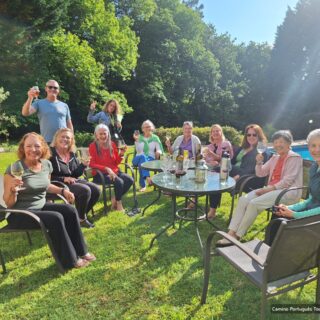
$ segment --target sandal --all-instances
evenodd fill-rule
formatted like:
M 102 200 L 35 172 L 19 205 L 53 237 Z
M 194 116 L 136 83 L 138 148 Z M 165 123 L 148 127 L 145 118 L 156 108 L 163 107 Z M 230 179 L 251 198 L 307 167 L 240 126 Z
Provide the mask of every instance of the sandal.
M 74 268 L 81 268 L 86 267 L 91 263 L 88 260 L 81 258 L 79 259 L 78 259 L 74 265 Z
M 232 246 L 233 244 L 233 243 L 226 239 L 222 239 L 218 241 L 217 240 L 216 247 L 223 247 Z
M 89 253 L 87 253 L 87 254 L 81 257 L 81 259 L 86 261 L 88 262 L 97 260 L 96 259 L 96 258 L 93 254 Z

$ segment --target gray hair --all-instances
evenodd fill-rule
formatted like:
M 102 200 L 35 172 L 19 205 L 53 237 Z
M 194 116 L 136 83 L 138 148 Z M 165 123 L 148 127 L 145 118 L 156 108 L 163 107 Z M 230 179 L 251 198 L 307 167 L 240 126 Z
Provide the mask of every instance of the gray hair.
M 316 138 L 320 138 L 320 129 L 316 129 L 312 131 L 308 134 L 308 135 L 306 140 L 308 144 L 309 144 L 312 139 Z
M 193 122 L 191 121 L 184 121 L 183 126 L 184 127 L 186 125 L 191 126 L 189 127 L 193 128 Z
M 272 135 L 271 140 L 273 142 L 278 139 L 281 138 L 282 138 L 291 145 L 293 141 L 293 137 L 290 131 L 288 130 L 279 130 Z
M 54 82 L 57 83 L 58 87 L 60 87 L 58 82 L 56 80 L 52 79 L 51 79 L 46 82 L 46 86 L 48 86 L 50 82 Z
M 142 131 L 145 125 L 150 125 L 152 129 L 153 132 L 155 130 L 155 126 L 151 120 L 148 119 L 146 120 L 142 123 L 141 127 Z
M 102 123 L 96 126 L 94 132 L 94 136 L 96 144 L 97 150 L 99 156 L 101 155 L 101 151 L 98 143 L 97 142 L 97 138 L 96 136 L 99 130 L 102 129 L 106 131 L 108 136 L 106 145 L 110 152 L 110 154 L 111 156 L 113 152 L 112 147 L 110 131 L 108 126 Z

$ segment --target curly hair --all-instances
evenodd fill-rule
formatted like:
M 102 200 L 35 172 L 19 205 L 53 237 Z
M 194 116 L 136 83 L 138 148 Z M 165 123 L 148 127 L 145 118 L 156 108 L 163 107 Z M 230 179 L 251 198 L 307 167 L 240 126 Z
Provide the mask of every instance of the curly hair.
M 111 99 L 107 101 L 104 105 L 104 109 L 107 113 L 108 111 L 108 107 L 113 101 L 115 104 L 115 110 L 111 113 L 116 116 L 119 115 L 123 114 L 122 113 L 122 110 L 120 105 L 118 101 L 114 99 Z
M 17 155 L 20 160 L 26 159 L 25 158 L 25 154 L 24 147 L 25 141 L 29 136 L 33 136 L 40 140 L 41 148 L 41 159 L 49 159 L 51 155 L 50 149 L 44 138 L 40 135 L 34 132 L 30 132 L 30 133 L 25 134 L 20 141 L 18 145 Z

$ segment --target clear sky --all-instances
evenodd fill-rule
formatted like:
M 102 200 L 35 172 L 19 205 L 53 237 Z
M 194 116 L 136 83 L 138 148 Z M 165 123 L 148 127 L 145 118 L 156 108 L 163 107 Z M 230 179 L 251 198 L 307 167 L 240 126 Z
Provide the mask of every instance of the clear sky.
M 266 42 L 273 44 L 277 28 L 283 21 L 288 7 L 294 8 L 299 0 L 200 0 L 199 2 L 204 5 L 203 14 L 204 12 L 204 19 L 207 23 L 211 23 L 215 26 L 218 34 L 228 32 L 234 40 L 235 37 L 237 43 L 253 41 L 258 42 Z

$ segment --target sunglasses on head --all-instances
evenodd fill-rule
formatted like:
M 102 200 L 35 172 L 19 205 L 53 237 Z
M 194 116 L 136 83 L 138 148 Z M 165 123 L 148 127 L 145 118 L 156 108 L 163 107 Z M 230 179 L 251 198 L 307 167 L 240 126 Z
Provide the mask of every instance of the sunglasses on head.
M 257 134 L 254 133 L 254 134 L 247 133 L 246 136 L 248 137 L 252 137 L 250 136 L 254 137 L 257 137 Z
M 59 88 L 60 87 L 52 86 L 47 86 L 48 89 L 53 90 L 51 89 L 58 90 Z

